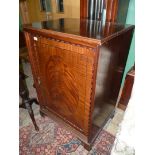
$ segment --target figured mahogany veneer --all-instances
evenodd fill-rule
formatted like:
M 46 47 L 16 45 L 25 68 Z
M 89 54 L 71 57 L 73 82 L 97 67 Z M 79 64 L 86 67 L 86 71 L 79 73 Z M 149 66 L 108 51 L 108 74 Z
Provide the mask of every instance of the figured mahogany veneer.
M 41 112 L 62 123 L 78 135 L 78 136 L 84 143 L 85 148 L 90 149 L 95 139 L 106 122 L 114 113 L 123 74 L 133 33 L 134 26 L 126 25 L 121 25 L 114 23 L 103 23 L 100 21 L 93 21 L 82 19 L 60 19 L 58 20 L 48 21 L 33 23 L 30 25 L 25 25 L 24 29 L 33 75 L 36 88 L 39 100 Z M 116 78 L 121 69 L 120 77 Z

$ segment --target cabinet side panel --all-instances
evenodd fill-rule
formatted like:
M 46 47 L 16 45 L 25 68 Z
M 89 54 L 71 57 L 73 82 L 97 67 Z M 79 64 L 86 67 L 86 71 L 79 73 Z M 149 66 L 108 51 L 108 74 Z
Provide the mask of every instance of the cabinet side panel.
M 98 133 L 105 124 L 110 117 L 112 116 L 116 106 L 119 92 L 123 75 L 126 63 L 130 45 L 132 37 L 132 30 L 128 30 L 128 31 L 113 38 L 107 42 L 101 47 L 99 56 L 97 72 L 96 84 L 95 95 L 95 101 L 93 113 L 92 118 L 92 129 L 94 134 Z M 93 135 L 92 138 L 93 140 Z
M 127 61 L 128 56 L 130 47 L 133 34 L 133 29 L 131 29 L 121 35 L 117 37 L 109 43 L 108 48 L 115 52 L 116 53 L 115 60 L 116 64 L 115 66 L 110 89 L 111 95 L 112 100 L 113 100 L 117 101 L 121 85 L 123 76 L 125 69 L 125 68 Z

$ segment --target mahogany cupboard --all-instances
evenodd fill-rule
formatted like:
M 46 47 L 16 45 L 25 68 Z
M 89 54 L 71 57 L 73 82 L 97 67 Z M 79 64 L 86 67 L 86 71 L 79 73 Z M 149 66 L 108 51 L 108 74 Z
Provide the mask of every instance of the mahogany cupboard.
M 40 111 L 50 117 L 62 123 L 79 137 L 82 141 L 85 148 L 90 149 L 95 139 L 108 119 L 114 115 L 117 100 L 122 78 L 131 42 L 134 26 L 128 25 L 122 25 L 114 23 L 104 23 L 100 21 L 96 21 L 83 19 L 58 19 L 58 20 L 38 22 L 29 25 L 25 25 L 24 30 L 34 80 L 40 104 Z

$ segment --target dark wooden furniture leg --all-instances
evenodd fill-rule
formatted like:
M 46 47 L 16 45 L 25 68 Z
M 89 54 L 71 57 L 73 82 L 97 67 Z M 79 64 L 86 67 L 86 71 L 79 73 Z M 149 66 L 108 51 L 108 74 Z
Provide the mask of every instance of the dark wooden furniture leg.
M 29 98 L 29 93 L 27 88 L 26 85 L 25 81 L 26 75 L 21 72 L 20 71 L 19 80 L 19 95 L 20 95 L 22 99 L 22 104 L 18 107 L 27 109 L 29 114 L 34 126 L 36 131 L 39 131 L 39 129 L 37 125 L 35 120 L 34 115 L 32 108 L 32 104 L 34 103 L 38 104 L 38 102 L 36 98 Z

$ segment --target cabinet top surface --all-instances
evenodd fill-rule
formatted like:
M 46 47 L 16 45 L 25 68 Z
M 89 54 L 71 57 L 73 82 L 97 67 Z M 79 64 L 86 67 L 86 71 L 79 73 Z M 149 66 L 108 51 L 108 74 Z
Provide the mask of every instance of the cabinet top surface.
M 90 38 L 92 39 L 103 40 L 108 37 L 110 36 L 119 35 L 117 34 L 122 33 L 125 31 L 134 27 L 135 26 L 128 25 L 124 25 L 116 23 L 112 23 L 108 22 L 104 23 L 100 21 L 91 20 L 83 19 L 77 19 L 61 18 L 63 19 L 50 20 L 46 21 L 34 22 L 30 24 L 25 25 L 24 28 L 25 29 L 29 29 L 46 30 L 50 30 L 49 32 L 51 31 L 64 33 L 78 36 Z

